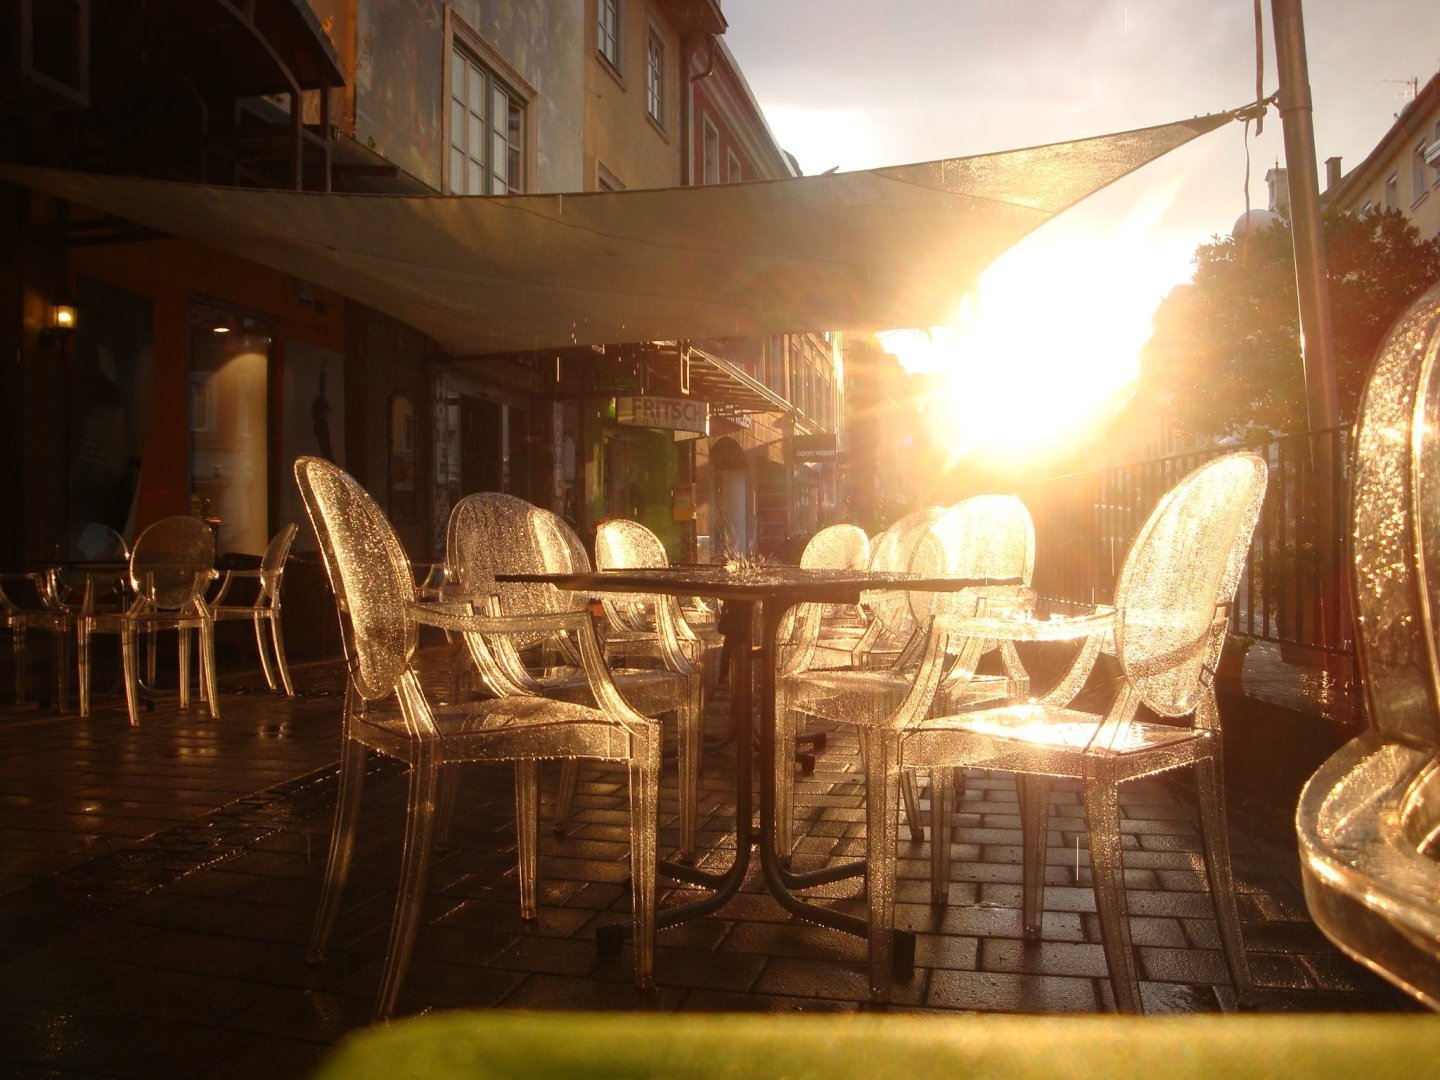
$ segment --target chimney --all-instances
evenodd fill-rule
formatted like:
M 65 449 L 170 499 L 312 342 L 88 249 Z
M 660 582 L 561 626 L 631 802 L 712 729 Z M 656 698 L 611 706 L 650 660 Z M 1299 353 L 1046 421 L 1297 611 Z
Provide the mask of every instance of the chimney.
M 1341 182 L 1342 177 L 1341 156 L 1333 156 L 1325 159 L 1326 186 L 1325 191 L 1334 191 Z

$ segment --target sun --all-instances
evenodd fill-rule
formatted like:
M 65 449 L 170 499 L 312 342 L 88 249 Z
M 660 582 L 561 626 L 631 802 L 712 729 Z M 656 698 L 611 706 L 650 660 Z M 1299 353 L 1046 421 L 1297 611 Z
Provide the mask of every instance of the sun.
M 927 400 L 933 429 L 946 445 L 936 446 L 954 462 L 981 458 L 992 464 L 1019 463 L 1055 454 L 1094 434 L 1097 423 L 1132 394 L 1140 374 L 1139 353 L 1151 334 L 1154 311 L 1171 286 L 1189 278 L 1193 243 L 1164 241 L 1153 230 L 1164 194 L 1134 205 L 1120 224 L 1062 217 L 1006 253 L 983 274 L 950 326 L 881 333 L 880 342 L 908 370 L 938 376 Z

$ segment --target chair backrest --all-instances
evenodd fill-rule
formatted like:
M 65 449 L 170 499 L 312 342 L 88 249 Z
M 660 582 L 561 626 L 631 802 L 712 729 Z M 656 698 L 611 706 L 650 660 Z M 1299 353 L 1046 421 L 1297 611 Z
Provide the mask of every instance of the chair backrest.
M 584 608 L 585 597 L 547 584 L 496 582 L 496 573 L 560 573 L 589 570 L 588 558 L 577 536 L 558 516 L 510 494 L 482 491 L 462 498 L 452 509 L 447 530 L 447 566 L 451 578 L 469 595 L 498 597 L 502 614 L 545 614 Z
M 69 531 L 57 552 L 58 559 L 66 563 L 78 562 L 93 563 L 113 562 L 118 563 L 128 562 L 132 551 L 122 535 L 111 527 L 100 523 L 92 522 L 75 527 Z
M 158 520 L 144 530 L 137 539 L 130 557 L 131 588 L 159 609 L 179 610 L 194 601 L 204 587 L 203 580 L 197 583 L 197 576 L 215 568 L 215 539 L 213 531 L 203 520 L 190 516 L 173 516 Z
M 596 531 L 595 564 L 599 570 L 616 569 L 661 568 L 669 565 L 668 556 L 660 539 L 643 524 L 625 519 L 614 519 L 603 522 Z M 652 628 L 654 619 L 653 602 L 646 594 L 606 593 L 600 598 L 610 620 L 632 630 Z
M 319 457 L 297 457 L 294 468 L 301 497 L 317 537 L 329 579 L 350 630 L 347 640 L 353 685 L 367 701 L 385 697 L 395 688 L 407 666 L 415 644 L 415 632 L 405 613 L 415 594 L 408 557 L 380 508 L 355 479 L 333 464 Z
M 283 574 L 289 552 L 298 532 L 298 525 L 293 522 L 286 524 L 272 537 L 262 558 L 260 570 L 265 578 L 271 579 Z
M 820 530 L 810 539 L 801 555 L 800 566 L 806 568 L 865 569 L 870 565 L 870 541 L 864 531 L 855 525 L 842 523 L 828 526 Z
M 917 547 L 932 525 L 944 515 L 945 508 L 932 506 L 904 515 L 871 542 L 870 569 L 887 572 L 908 572 Z M 896 635 L 905 635 L 913 624 L 907 592 L 899 591 L 877 591 L 864 594 L 864 601 L 874 617 L 887 632 Z
M 1028 586 L 1033 576 L 1035 553 L 1035 535 L 1032 517 L 1022 501 L 1013 495 L 988 494 L 962 500 L 937 519 L 917 543 L 909 565 L 910 572 L 934 576 L 949 576 L 975 578 L 1019 578 L 1023 586 Z M 914 617 L 923 622 L 935 613 L 971 614 L 955 607 L 971 603 L 963 594 L 916 591 L 908 595 Z
M 1433 747 L 1440 743 L 1440 428 L 1434 420 L 1440 413 L 1440 285 L 1439 281 L 1398 318 L 1378 352 L 1356 416 L 1351 493 L 1356 644 L 1370 727 L 1386 740 Z
M 1235 453 L 1212 460 L 1186 475 L 1162 498 L 1137 535 L 1127 555 L 1116 586 L 1116 644 L 1120 662 L 1140 701 L 1161 716 L 1183 716 L 1194 709 L 1203 690 L 1202 671 L 1214 668 L 1224 641 L 1225 627 L 1216 618 L 1228 614 L 1265 494 L 1268 472 L 1265 460 L 1251 453 Z

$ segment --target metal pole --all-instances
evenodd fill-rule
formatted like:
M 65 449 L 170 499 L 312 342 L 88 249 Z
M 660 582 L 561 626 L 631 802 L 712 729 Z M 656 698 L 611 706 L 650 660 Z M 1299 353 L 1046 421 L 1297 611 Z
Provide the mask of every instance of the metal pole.
M 1343 579 L 1335 556 L 1340 549 L 1333 483 L 1335 454 L 1319 446 L 1313 433 L 1337 427 L 1340 421 L 1334 350 L 1312 118 L 1313 111 L 1300 0 L 1271 0 L 1279 84 L 1279 106 L 1284 140 L 1309 430 L 1313 464 L 1316 554 L 1327 580 L 1323 591 L 1330 603 L 1320 622 L 1324 642 L 1332 647 L 1338 644 L 1338 589 Z

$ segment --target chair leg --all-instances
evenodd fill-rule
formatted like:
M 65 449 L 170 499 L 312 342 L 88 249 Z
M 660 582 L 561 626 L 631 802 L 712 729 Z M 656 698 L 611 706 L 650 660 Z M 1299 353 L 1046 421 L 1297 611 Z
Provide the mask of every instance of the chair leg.
M 1022 931 L 1025 938 L 1035 940 L 1041 936 L 1044 904 L 1046 849 L 1048 835 L 1049 779 L 1038 775 L 1015 774 L 1022 830 Z
M 925 838 L 925 830 L 917 796 L 914 770 L 905 770 L 901 777 L 901 790 L 911 842 L 915 844 L 923 843 Z
M 775 848 L 781 860 L 788 865 L 794 849 L 795 782 L 794 769 L 795 740 L 799 726 L 798 713 L 790 709 L 782 693 L 776 703 L 776 734 L 773 742 L 775 787 Z
M 217 681 L 215 663 L 214 632 L 214 623 L 207 621 L 199 629 L 200 644 L 201 674 L 202 683 L 206 688 L 206 698 L 211 718 L 217 721 L 220 717 Z
M 579 759 L 565 757 L 562 761 L 556 800 L 555 816 L 552 828 L 555 835 L 564 835 L 568 827 L 568 822 L 578 785 Z
M 693 863 L 696 847 L 698 787 L 703 743 L 703 709 L 697 680 L 692 699 L 688 706 L 677 711 L 677 739 L 679 778 L 679 827 L 680 833 L 679 860 Z
M 1195 767 L 1208 881 L 1215 907 L 1219 934 L 1239 1004 L 1247 1005 L 1253 1002 L 1254 987 L 1241 933 L 1238 909 L 1236 902 L 1224 802 L 1221 762 L 1218 757 L 1198 760 Z
M 538 918 L 537 884 L 539 797 L 539 764 L 535 759 L 515 761 L 517 847 L 521 918 L 530 922 Z
M 294 697 L 294 691 L 286 657 L 279 609 L 273 609 L 269 621 L 276 662 L 278 667 L 282 686 L 287 697 Z
M 151 688 L 155 688 L 157 680 L 157 657 L 156 647 L 157 633 L 153 627 L 147 631 L 146 672 L 147 685 Z
M 181 624 L 177 630 L 179 704 L 182 709 L 188 708 L 190 701 L 190 692 L 192 645 L 190 629 Z M 201 692 L 203 698 L 208 692 L 203 675 Z
M 437 800 L 437 819 L 435 845 L 436 851 L 447 851 L 449 848 L 454 816 L 456 811 L 459 777 L 459 765 L 452 764 L 441 767 Z
M 363 790 L 366 755 L 365 746 L 347 735 L 343 737 L 336 803 L 329 848 L 319 902 L 306 957 L 308 963 L 322 963 L 336 922 L 352 861 Z
M 1092 873 L 1103 946 L 1118 1012 L 1138 1014 L 1142 1011 L 1137 970 L 1132 946 L 1127 897 L 1124 885 L 1119 826 L 1118 786 L 1104 778 L 1089 777 L 1084 782 L 1085 817 L 1089 839 Z
M 277 689 L 274 675 L 265 638 L 261 615 L 257 612 L 252 615 L 252 622 L 257 644 L 257 650 L 261 663 L 262 671 L 267 683 L 268 688 L 272 691 Z
M 89 716 L 90 637 L 88 620 L 82 616 L 77 622 L 77 670 L 79 713 L 82 718 Z
M 70 649 L 71 645 L 71 635 L 64 630 L 57 630 L 54 635 L 54 658 L 58 707 L 61 712 L 69 712 L 69 674 L 71 663 Z
M 17 705 L 25 700 L 26 686 L 26 629 L 22 626 L 14 626 L 12 632 L 14 655 L 15 689 L 15 701 Z
M 127 623 L 120 632 L 121 642 L 123 676 L 130 726 L 139 727 L 139 707 L 138 632 L 132 624 Z M 153 660 L 153 649 L 150 658 Z
M 930 770 L 931 776 L 931 903 L 944 905 L 948 900 L 953 824 L 953 808 L 954 780 L 952 774 L 958 770 L 948 767 L 932 766 Z
M 659 728 L 655 727 L 633 737 L 629 774 L 632 908 L 634 964 L 634 981 L 637 988 L 648 989 L 654 985 L 654 975 L 659 777 L 661 756 Z
M 899 738 L 895 733 L 866 726 L 859 731 L 866 758 L 867 879 L 870 1000 L 878 1005 L 888 1003 L 893 983 L 893 934 L 898 832 L 898 813 L 902 784 L 902 770 L 899 764 Z
M 423 753 L 411 768 L 402 861 L 395 911 L 374 1020 L 387 1020 L 393 1013 L 403 979 L 408 967 L 423 907 L 424 894 L 433 848 L 438 768 L 428 754 Z

